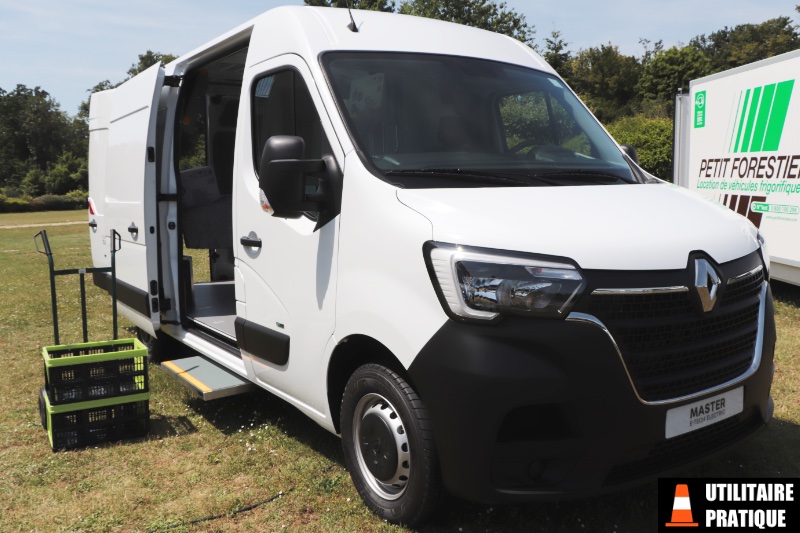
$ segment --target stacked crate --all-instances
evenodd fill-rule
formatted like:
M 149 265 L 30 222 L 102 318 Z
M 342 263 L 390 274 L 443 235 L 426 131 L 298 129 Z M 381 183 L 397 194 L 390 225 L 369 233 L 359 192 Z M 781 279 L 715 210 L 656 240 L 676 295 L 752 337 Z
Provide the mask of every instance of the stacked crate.
M 149 390 L 146 347 L 136 339 L 121 339 L 109 341 L 44 347 L 42 353 L 44 359 L 45 385 L 40 391 L 39 406 L 42 423 L 47 431 L 53 451 L 81 447 L 119 440 L 146 436 L 149 430 Z

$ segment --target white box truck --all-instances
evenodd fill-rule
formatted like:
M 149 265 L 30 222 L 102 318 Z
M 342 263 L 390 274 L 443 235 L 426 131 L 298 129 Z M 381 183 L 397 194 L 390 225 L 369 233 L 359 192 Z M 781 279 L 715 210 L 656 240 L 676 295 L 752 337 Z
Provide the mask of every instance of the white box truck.
M 748 218 L 763 234 L 768 241 L 772 267 L 770 275 L 773 279 L 800 285 L 800 165 L 800 122 L 791 118 L 800 115 L 800 83 L 796 82 L 800 66 L 800 51 L 795 51 L 692 81 L 689 93 L 679 95 L 676 101 L 674 182 L 697 192 Z
M 152 344 L 178 341 L 194 350 L 188 359 L 162 352 L 162 364 L 206 400 L 262 386 L 342 438 L 345 461 L 358 491 L 372 511 L 393 522 L 418 524 L 431 513 L 443 488 L 473 502 L 502 503 L 596 493 L 632 485 L 726 449 L 764 427 L 770 417 L 775 334 L 768 262 L 757 230 L 747 219 L 646 174 L 624 153 L 556 73 L 533 50 L 510 38 L 454 24 L 389 14 L 304 7 L 280 7 L 163 66 L 156 65 L 119 87 L 92 95 L 90 117 L 90 227 L 94 264 L 107 265 L 110 231 L 123 235 L 116 261 L 119 308 Z M 195 279 L 190 249 L 209 251 L 210 280 Z M 108 288 L 111 280 L 97 275 L 95 283 Z

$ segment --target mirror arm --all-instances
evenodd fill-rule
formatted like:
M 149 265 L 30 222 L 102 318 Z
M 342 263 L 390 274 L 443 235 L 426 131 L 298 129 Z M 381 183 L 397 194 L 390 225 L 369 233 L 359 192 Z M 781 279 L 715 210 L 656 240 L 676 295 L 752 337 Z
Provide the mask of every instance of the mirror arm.
M 341 209 L 342 180 L 343 176 L 340 168 L 332 155 L 325 155 L 322 160 L 325 172 L 320 179 L 317 192 L 307 196 L 309 200 L 318 201 L 321 206 L 315 232 L 332 220 L 340 213 Z

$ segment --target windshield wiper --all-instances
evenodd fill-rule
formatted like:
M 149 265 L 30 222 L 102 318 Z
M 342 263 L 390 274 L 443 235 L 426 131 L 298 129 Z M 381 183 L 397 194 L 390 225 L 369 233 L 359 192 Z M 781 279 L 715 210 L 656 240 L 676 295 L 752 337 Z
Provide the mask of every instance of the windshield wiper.
M 398 176 L 431 177 L 484 183 L 493 183 L 511 186 L 531 186 L 536 185 L 565 186 L 575 182 L 608 184 L 619 183 L 635 183 L 619 176 L 605 171 L 577 169 L 561 170 L 537 173 L 524 173 L 451 168 L 435 168 L 431 169 L 418 169 L 390 170 L 385 172 L 385 176 Z
M 631 183 L 635 182 L 618 175 L 609 172 L 597 170 L 571 169 L 567 170 L 548 172 L 536 175 L 537 177 L 546 178 L 552 177 L 567 181 L 596 182 L 608 184 L 618 182 Z
M 385 172 L 386 176 L 435 177 L 437 178 L 452 179 L 475 182 L 492 183 L 514 186 L 528 186 L 532 184 L 527 180 L 508 176 L 493 172 L 474 170 L 439 168 L 435 169 L 390 170 Z

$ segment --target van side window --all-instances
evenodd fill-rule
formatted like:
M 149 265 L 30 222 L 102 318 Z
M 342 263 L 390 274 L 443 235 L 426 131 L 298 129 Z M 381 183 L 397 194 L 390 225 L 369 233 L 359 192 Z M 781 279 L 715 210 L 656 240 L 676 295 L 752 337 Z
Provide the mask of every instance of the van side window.
M 305 142 L 305 159 L 318 159 L 332 152 L 326 137 L 318 114 L 302 76 L 294 70 L 285 70 L 259 79 L 254 83 L 252 96 L 253 102 L 253 158 L 256 169 L 268 137 L 276 135 L 294 135 L 302 137 Z

